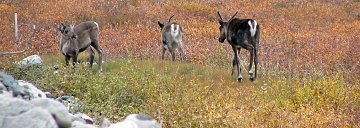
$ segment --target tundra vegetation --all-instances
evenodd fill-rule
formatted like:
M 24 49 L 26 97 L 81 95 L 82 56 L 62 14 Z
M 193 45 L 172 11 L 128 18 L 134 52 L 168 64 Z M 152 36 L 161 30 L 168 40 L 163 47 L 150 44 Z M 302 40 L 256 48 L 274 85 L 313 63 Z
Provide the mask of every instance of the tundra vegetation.
M 177 0 L 173 1 L 149 0 L 134 0 L 116 1 L 96 0 L 80 1 L 66 0 L 52 1 L 48 0 L 40 1 L 4 0 L 0 2 L 1 21 L 0 52 L 16 51 L 17 47 L 25 47 L 24 42 L 18 46 L 14 43 L 13 13 L 18 12 L 20 27 L 20 40 L 25 40 L 31 31 L 31 25 L 35 24 L 37 28 L 28 50 L 24 54 L 0 57 L 0 68 L 16 78 L 31 81 L 45 91 L 51 91 L 55 96 L 70 95 L 77 97 L 87 105 L 81 111 L 98 119 L 103 116 L 109 117 L 112 122 L 117 122 L 130 113 L 144 113 L 163 121 L 164 127 L 288 127 L 355 127 L 360 125 L 360 86 L 360 45 L 359 41 L 360 25 L 360 1 L 304 1 L 300 0 L 290 1 L 283 0 L 277 1 L 269 0 L 255 1 L 240 1 L 218 0 L 196 1 Z M 219 27 L 217 10 L 221 12 L 222 17 L 230 17 L 238 10 L 237 19 L 255 19 L 261 27 L 261 35 L 258 56 L 259 61 L 257 79 L 252 83 L 245 74 L 241 84 L 232 78 L 230 64 L 233 60 L 233 52 L 230 45 L 218 43 Z M 80 63 L 74 76 L 70 67 L 64 66 L 65 61 L 59 49 L 60 36 L 55 25 L 68 20 L 75 24 L 85 21 L 96 21 L 100 27 L 99 39 L 103 50 L 103 72 L 99 75 L 96 68 L 88 69 L 89 56 L 85 53 L 80 55 L 78 59 Z M 176 22 L 182 25 L 184 37 L 186 56 L 185 64 L 178 61 L 161 60 L 163 44 L 159 39 L 160 34 L 157 22 L 160 19 L 168 19 L 172 14 L 176 14 Z M 44 65 L 34 69 L 18 69 L 14 63 L 31 54 L 37 54 L 44 58 Z M 248 65 L 249 53 L 243 49 L 240 55 L 242 70 Z

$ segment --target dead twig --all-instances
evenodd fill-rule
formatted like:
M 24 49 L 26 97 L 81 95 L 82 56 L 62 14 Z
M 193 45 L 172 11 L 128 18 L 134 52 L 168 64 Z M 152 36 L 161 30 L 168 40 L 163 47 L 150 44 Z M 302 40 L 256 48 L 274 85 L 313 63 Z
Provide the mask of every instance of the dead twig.
M 29 45 L 31 41 L 31 40 L 35 34 L 36 30 L 36 26 L 34 24 L 33 27 L 32 33 L 28 38 L 26 44 L 25 49 L 21 51 L 10 52 L 6 52 L 0 53 L 0 57 L 8 55 L 18 54 L 23 53 L 29 49 Z
M 0 53 L 0 57 L 8 55 L 18 54 L 23 53 L 29 49 L 29 45 L 33 36 L 35 35 L 36 29 L 35 25 L 33 25 L 33 29 L 32 33 L 28 38 L 25 49 L 21 51 L 9 52 Z M 15 20 L 14 18 L 15 22 L 15 41 L 17 46 L 21 45 L 20 44 L 18 30 L 17 14 L 17 13 L 14 14 L 15 18 L 14 16 Z M 18 49 L 20 47 L 17 47 L 17 51 Z

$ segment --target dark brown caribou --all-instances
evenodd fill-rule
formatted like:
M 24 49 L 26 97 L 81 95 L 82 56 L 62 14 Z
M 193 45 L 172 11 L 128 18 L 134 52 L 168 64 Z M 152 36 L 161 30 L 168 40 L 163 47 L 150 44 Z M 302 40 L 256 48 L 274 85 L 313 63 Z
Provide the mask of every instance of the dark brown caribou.
M 240 49 L 243 48 L 250 52 L 250 63 L 248 68 L 248 72 L 251 81 L 254 81 L 257 77 L 258 55 L 258 54 L 257 50 L 259 46 L 260 32 L 260 28 L 256 21 L 252 19 L 243 19 L 233 18 L 236 16 L 237 12 L 231 17 L 229 21 L 224 21 L 221 16 L 219 12 L 218 11 L 220 28 L 220 33 L 219 42 L 223 43 L 226 38 L 233 50 L 234 54 L 233 65 L 232 70 L 232 74 L 234 74 L 234 68 L 236 64 L 238 71 L 238 81 L 241 82 L 242 78 L 241 71 L 239 53 L 240 53 Z M 255 74 L 253 71 L 253 63 L 255 66 Z

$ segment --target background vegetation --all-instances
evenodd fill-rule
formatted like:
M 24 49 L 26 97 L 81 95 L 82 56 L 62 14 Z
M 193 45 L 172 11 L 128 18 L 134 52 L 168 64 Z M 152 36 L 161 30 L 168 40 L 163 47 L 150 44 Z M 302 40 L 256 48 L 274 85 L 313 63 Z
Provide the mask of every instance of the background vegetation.
M 174 0 L 169 1 L 157 0 L 124 0 L 118 1 L 96 0 L 79 1 L 65 0 L 33 0 L 29 1 L 15 0 L 1 0 L 0 5 L 0 52 L 11 51 L 24 47 L 24 43 L 17 47 L 14 42 L 13 13 L 17 12 L 19 16 L 21 40 L 23 43 L 30 31 L 31 23 L 38 26 L 37 32 L 30 45 L 30 50 L 22 55 L 0 57 L 0 68 L 20 79 L 32 81 L 45 90 L 52 91 L 56 96 L 65 95 L 72 95 L 79 98 L 87 105 L 82 111 L 94 117 L 99 117 L 100 113 L 117 122 L 130 113 L 145 113 L 164 121 L 164 127 L 277 127 L 282 126 L 321 127 L 350 127 L 359 126 L 360 118 L 359 97 L 360 63 L 360 2 L 343 0 L 331 1 L 305 1 L 301 0 L 291 1 L 284 0 L 276 1 L 269 0 L 249 1 L 214 0 L 202 1 Z M 220 11 L 226 20 L 238 10 L 238 18 L 255 18 L 261 26 L 260 63 L 259 79 L 253 83 L 246 80 L 242 83 L 236 82 L 235 76 L 230 76 L 232 52 L 228 44 L 220 44 L 217 40 L 219 33 L 216 11 Z M 76 74 L 72 76 L 70 67 L 63 67 L 64 61 L 59 51 L 59 34 L 54 27 L 57 23 L 66 22 L 75 24 L 89 20 L 99 22 L 101 45 L 105 52 L 104 74 L 96 74 L 96 68 L 89 72 L 86 64 L 80 64 Z M 160 31 L 156 21 L 166 22 L 171 14 L 175 14 L 173 20 L 182 25 L 185 33 L 185 50 L 187 57 L 186 63 L 160 61 L 161 48 Z M 32 54 L 39 54 L 46 60 L 44 66 L 34 69 L 17 69 L 14 63 L 24 57 Z M 242 49 L 241 56 L 243 65 L 247 66 L 248 53 Z M 83 52 L 82 63 L 88 60 L 88 54 Z M 54 67 L 59 68 L 58 73 L 54 73 Z

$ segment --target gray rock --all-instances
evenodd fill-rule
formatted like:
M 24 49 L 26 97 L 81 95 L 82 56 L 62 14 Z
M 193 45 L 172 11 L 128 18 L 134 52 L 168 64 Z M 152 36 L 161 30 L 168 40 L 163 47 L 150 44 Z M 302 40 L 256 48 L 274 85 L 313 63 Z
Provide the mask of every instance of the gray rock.
M 5 116 L 3 117 L 11 116 L 15 116 L 30 110 L 30 109 L 34 108 L 34 105 L 22 99 L 16 98 L 11 97 L 3 95 L 0 95 L 0 112 L 0 116 Z
M 100 128 L 106 128 L 110 127 L 111 123 L 107 118 L 103 117 L 102 118 L 99 125 L 100 125 Z
M 46 99 L 40 98 L 29 101 L 34 105 L 40 107 L 49 111 L 53 116 L 56 122 L 60 128 L 66 128 L 71 127 L 72 122 L 71 117 L 68 112 L 67 108 L 62 104 L 56 100 L 45 98 Z
M 161 125 L 155 120 L 150 117 L 150 116 L 142 114 L 132 114 L 128 115 L 126 119 L 125 118 L 124 122 L 131 122 L 135 124 L 136 124 L 137 127 L 135 128 L 161 128 Z
M 64 104 L 65 108 L 66 106 L 68 110 L 72 113 L 77 113 L 82 111 L 84 107 L 84 104 L 78 99 L 71 96 L 65 96 L 67 95 L 63 96 L 62 96 L 56 99 L 57 100 L 63 104 Z
M 85 124 L 94 124 L 94 120 L 90 117 L 87 115 L 83 113 L 75 113 L 77 114 L 72 115 L 74 114 L 70 114 L 70 115 L 72 119 L 72 121 L 77 121 L 81 122 Z
M 0 128 L 4 128 L 3 127 L 2 125 L 4 124 L 4 121 L 5 117 L 0 115 Z
M 40 90 L 31 83 L 26 81 L 20 80 L 18 80 L 18 84 L 26 89 L 26 92 L 28 92 L 30 97 L 30 99 L 41 98 L 47 98 L 46 94 L 42 91 Z
M 3 86 L 2 82 L 0 82 L 0 94 L 2 94 L 6 89 L 4 85 Z
M 7 91 L 2 91 L 4 92 L 0 93 L 0 95 L 4 97 L 13 98 L 13 97 L 12 93 Z
M 42 58 L 41 60 L 40 56 L 36 55 L 31 55 L 33 56 L 28 56 L 30 57 L 25 58 L 19 62 L 19 68 L 25 68 L 29 67 L 40 66 L 42 63 Z
M 0 71 L 0 82 L 5 86 L 6 90 L 7 91 L 12 92 L 13 96 L 15 97 L 20 96 L 25 99 L 28 99 L 30 94 L 29 93 L 24 87 L 20 86 L 16 80 L 11 76 L 4 73 Z
M 22 114 L 15 116 L 5 117 L 5 119 L 4 119 L 2 128 L 58 128 L 58 127 L 55 121 L 52 117 L 50 113 L 47 111 L 38 107 L 35 108 L 30 110 Z
M 49 92 L 44 92 L 47 98 L 54 99 L 56 98 Z
M 71 96 L 62 96 L 56 99 L 56 100 L 60 102 L 70 111 L 71 111 L 70 108 L 72 105 L 71 105 L 73 102 Z
M 150 117 L 151 116 L 140 114 L 130 114 L 121 122 L 116 123 L 114 124 L 110 124 L 109 126 L 109 121 L 106 119 L 103 120 L 101 126 L 101 128 L 107 128 L 105 127 L 112 128 L 161 128 L 161 124 L 160 124 L 155 120 Z
M 82 122 L 78 121 L 74 121 L 72 124 L 72 127 L 70 128 L 97 128 L 93 125 L 87 124 L 85 124 Z
M 16 97 L 20 96 L 24 99 L 28 99 L 41 98 L 46 98 L 47 96 L 45 93 L 40 90 L 35 86 L 31 83 L 26 81 L 20 80 L 16 81 L 13 77 L 2 72 L 0 72 L 0 84 L 1 82 L 0 89 L 0 94 L 1 94 L 6 91 L 11 92 L 15 98 Z
M 86 124 L 86 121 L 80 117 L 74 115 L 70 113 L 70 115 L 73 123 L 75 121 L 80 122 L 84 124 Z

